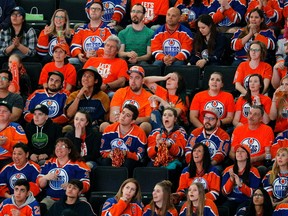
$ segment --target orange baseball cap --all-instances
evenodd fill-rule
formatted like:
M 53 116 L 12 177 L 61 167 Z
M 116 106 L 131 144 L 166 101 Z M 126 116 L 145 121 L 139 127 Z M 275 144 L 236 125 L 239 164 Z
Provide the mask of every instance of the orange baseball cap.
M 130 73 L 135 72 L 139 74 L 143 77 L 145 76 L 145 72 L 143 68 L 144 67 L 138 66 L 132 66 L 127 72 L 128 74 L 132 74 Z
M 66 52 L 67 55 L 70 55 L 70 49 L 68 44 L 66 43 L 57 43 L 53 48 L 53 52 L 58 48 L 62 49 L 65 53 Z

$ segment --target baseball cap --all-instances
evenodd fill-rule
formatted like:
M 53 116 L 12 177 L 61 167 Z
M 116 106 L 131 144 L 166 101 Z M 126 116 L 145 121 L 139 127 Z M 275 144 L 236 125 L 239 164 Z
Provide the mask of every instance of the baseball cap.
M 132 74 L 130 73 L 135 72 L 139 74 L 143 77 L 145 76 L 145 72 L 143 68 L 144 67 L 138 66 L 132 66 L 127 72 L 128 74 Z
M 36 107 L 30 112 L 33 113 L 37 110 L 38 110 L 47 115 L 49 114 L 49 109 L 47 108 L 48 107 L 42 104 L 37 104 L 39 105 L 34 106 Z
M 48 73 L 48 80 L 51 75 L 56 75 L 60 77 L 61 78 L 61 82 L 62 84 L 64 80 L 64 76 L 61 72 L 57 71 L 52 71 Z
M 53 48 L 53 52 L 58 48 L 62 49 L 67 55 L 70 55 L 70 51 L 69 46 L 67 43 L 57 43 Z
M 11 15 L 14 11 L 18 11 L 20 15 L 21 14 L 23 17 L 24 19 L 26 14 L 26 13 L 23 7 L 19 6 L 14 7 L 11 11 Z
M 219 114 L 218 110 L 212 107 L 208 108 L 206 108 L 206 109 L 202 111 L 202 114 L 203 116 L 207 113 L 214 115 L 216 118 L 219 118 Z
M 240 144 L 236 145 L 234 149 L 235 151 L 236 152 L 239 147 L 240 149 L 240 147 L 244 149 L 248 154 L 249 152 L 249 156 L 251 154 L 251 150 L 249 146 L 245 144 Z
M 83 184 L 80 180 L 76 179 L 72 179 L 68 181 L 68 183 L 74 185 L 78 187 L 80 191 L 83 189 Z
M 95 67 L 91 66 L 88 66 L 90 67 L 80 69 L 78 72 L 79 79 L 80 81 L 85 71 L 89 71 L 93 73 L 96 80 L 97 78 L 98 82 L 99 84 L 101 81 L 100 87 L 102 84 L 102 79 L 101 75 L 100 75 Z
M 11 104 L 10 104 L 6 101 L 0 101 L 0 106 L 4 106 L 8 108 L 8 109 L 12 114 L 12 108 Z

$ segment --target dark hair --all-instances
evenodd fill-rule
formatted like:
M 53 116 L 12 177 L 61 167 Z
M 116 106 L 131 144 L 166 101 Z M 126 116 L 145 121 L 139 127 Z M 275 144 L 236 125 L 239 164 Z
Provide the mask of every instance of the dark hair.
M 183 77 L 180 73 L 176 72 L 173 73 L 177 74 L 178 80 L 178 87 L 176 91 L 176 94 L 179 98 L 177 102 L 175 103 L 182 102 L 185 106 L 186 104 L 186 83 Z
M 131 7 L 137 6 L 141 6 L 143 9 L 143 14 L 147 13 L 146 12 L 146 8 L 142 5 L 143 4 L 137 3 Z
M 200 6 L 202 4 L 202 0 L 194 0 L 193 2 L 193 6 Z M 186 7 L 190 5 L 191 1 L 192 0 L 183 0 L 183 3 Z
M 250 106 L 252 106 L 252 100 L 251 91 L 249 86 L 249 82 L 251 77 L 257 77 L 259 78 L 260 86 L 259 93 L 262 93 L 264 88 L 264 84 L 262 76 L 259 74 L 252 74 L 248 79 L 248 85 L 247 92 L 243 97 L 244 100 L 247 101 Z
M 13 77 L 11 72 L 7 69 L 1 69 L 0 71 L 0 75 L 1 73 L 5 73 L 8 74 L 8 80 L 11 81 L 12 81 Z
M 91 116 L 87 111 L 83 110 L 79 110 L 75 113 L 74 117 L 75 119 L 75 115 L 78 113 L 84 114 L 86 118 L 88 123 L 86 127 L 87 128 L 91 127 L 92 125 L 92 121 Z
M 208 171 L 211 166 L 211 158 L 210 154 L 209 149 L 205 144 L 199 142 L 194 145 L 192 149 L 191 154 L 193 154 L 193 151 L 198 148 L 202 146 L 204 151 L 203 160 L 203 168 L 205 173 L 208 173 Z M 191 155 L 191 159 L 189 168 L 189 177 L 192 178 L 196 176 L 196 174 L 197 168 L 193 158 L 193 155 Z
M 251 161 L 250 163 L 251 157 L 250 159 L 250 154 L 244 147 L 240 147 L 246 151 L 248 159 L 247 157 L 247 159 L 244 173 L 241 175 L 239 175 L 239 169 L 237 161 L 235 159 L 235 162 L 233 166 L 233 172 L 239 176 L 243 181 L 246 185 L 249 185 L 249 178 L 251 166 Z M 235 157 L 236 159 L 236 154 Z
M 199 29 L 198 24 L 200 22 L 210 27 L 210 35 L 209 39 L 207 43 L 208 54 L 210 54 L 213 52 L 216 45 L 216 37 L 217 33 L 216 26 L 211 16 L 207 14 L 201 14 L 196 21 L 196 30 L 195 41 L 197 41 L 197 43 L 194 43 L 194 47 L 195 53 L 201 53 L 203 45 L 206 43 L 205 40 L 205 36 L 202 35 Z
M 126 108 L 132 112 L 133 113 L 132 120 L 136 120 L 139 114 L 139 110 L 138 109 L 135 105 L 131 104 L 127 104 L 123 107 L 122 111 L 125 107 Z
M 264 200 L 263 203 L 263 216 L 271 216 L 273 213 L 273 206 L 271 200 L 271 199 L 268 193 L 264 188 L 260 187 L 261 188 L 256 189 L 253 194 L 254 195 L 257 190 L 260 190 L 262 192 Z M 252 200 L 251 199 L 250 204 L 247 211 L 246 212 L 245 216 L 254 216 L 258 214 L 256 214 L 255 205 L 253 201 L 253 197 Z
M 102 3 L 100 2 L 102 1 L 95 1 L 93 2 L 92 2 L 89 8 L 90 9 L 93 4 L 97 4 L 101 6 L 101 11 L 104 11 L 104 8 Z
M 79 161 L 83 161 L 83 159 L 80 155 L 72 141 L 68 138 L 64 137 L 61 137 L 56 140 L 56 145 L 55 145 L 56 147 L 57 143 L 62 142 L 66 144 L 68 148 L 69 149 L 71 150 L 68 156 L 69 158 L 72 162 Z M 55 149 L 52 156 L 52 157 L 57 158 L 56 154 L 55 153 Z
M 78 190 L 81 191 L 83 190 L 83 182 L 77 179 L 71 179 L 71 181 L 70 179 L 68 183 L 76 186 L 80 189 Z
M 21 148 L 25 153 L 29 153 L 29 149 L 28 145 L 25 144 L 21 142 L 18 143 L 13 146 L 13 150 L 16 148 Z
M 251 42 L 247 51 L 248 55 L 248 59 L 251 60 L 250 53 L 249 54 L 252 45 L 256 44 L 260 46 L 260 53 L 261 51 L 260 59 L 261 61 L 265 61 L 265 60 L 267 53 L 267 49 L 266 45 L 263 42 L 259 41 L 255 41 L 255 40 Z
M 250 108 L 253 109 L 251 108 L 255 109 L 259 109 L 261 113 L 262 118 L 264 114 L 264 107 L 263 109 L 262 105 L 254 105 Z
M 178 114 L 177 116 L 177 112 L 176 109 L 175 109 L 171 107 L 168 107 L 164 108 L 162 116 L 166 110 L 168 110 L 172 111 L 173 115 L 177 118 Z
M 15 186 L 23 186 L 21 185 L 25 186 L 26 190 L 29 191 L 30 190 L 30 186 L 28 180 L 26 179 L 20 179 L 16 180 L 14 187 L 15 189 Z

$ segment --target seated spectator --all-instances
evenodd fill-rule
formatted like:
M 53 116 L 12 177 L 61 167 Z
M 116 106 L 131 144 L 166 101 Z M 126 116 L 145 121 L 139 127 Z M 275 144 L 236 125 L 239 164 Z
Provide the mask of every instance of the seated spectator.
M 49 114 L 49 110 L 46 106 L 42 104 L 38 104 L 31 112 L 33 116 L 33 118 L 31 122 L 27 124 L 25 131 L 26 131 L 26 135 L 28 139 L 28 145 L 30 149 L 30 153 L 29 158 L 36 163 L 43 165 L 51 156 L 55 148 L 55 144 L 56 140 L 62 136 L 62 128 L 57 124 L 52 122 L 48 115 Z
M 129 78 L 127 74 L 128 66 L 126 62 L 122 59 L 116 57 L 119 51 L 121 43 L 118 37 L 114 35 L 110 35 L 106 40 L 104 44 L 104 52 L 103 57 L 92 57 L 85 63 L 84 68 L 88 68 L 90 66 L 96 67 L 98 72 L 101 76 L 103 81 L 101 86 L 101 90 L 107 92 L 111 99 L 114 92 L 118 89 L 125 86 L 125 83 Z
M 75 146 L 77 150 L 83 158 L 86 163 L 91 169 L 96 167 L 98 164 L 101 154 L 100 156 L 100 151 L 101 135 L 99 132 L 95 132 L 92 127 L 92 123 L 90 115 L 87 112 L 83 111 L 77 111 L 74 117 L 74 127 L 72 131 L 66 132 L 68 133 L 64 135 L 71 140 Z
M 108 215 L 125 215 L 142 216 L 142 211 L 143 207 L 141 201 L 142 197 L 141 196 L 141 191 L 139 183 L 135 179 L 131 178 L 125 180 L 120 187 L 115 197 L 109 198 L 106 201 L 103 206 L 101 216 Z
M 234 215 L 237 209 L 246 206 L 248 206 L 250 197 L 252 197 L 253 191 L 257 189 L 260 185 L 261 180 L 260 175 L 256 167 L 251 166 L 250 155 L 251 152 L 250 147 L 244 144 L 239 144 L 241 145 L 236 145 L 233 149 L 235 152 L 235 163 L 224 170 L 222 178 L 222 194 L 228 199 L 224 202 L 223 206 L 228 207 L 231 215 Z
M 67 187 L 69 180 L 74 179 L 79 179 L 83 184 L 83 189 L 82 193 L 86 193 L 90 187 L 90 181 L 89 177 L 90 169 L 82 160 L 74 145 L 70 139 L 66 138 L 59 138 L 56 142 L 54 154 L 53 154 L 52 158 L 45 162 L 45 163 L 41 168 L 41 172 L 37 178 L 37 183 L 42 189 L 46 189 L 46 197 L 40 202 L 45 204 L 48 210 L 54 204 L 55 200 L 59 200 L 65 196 L 65 191 Z
M 152 55 L 151 50 L 151 39 L 154 33 L 154 31 L 150 29 L 145 25 L 143 21 L 145 16 L 146 10 L 144 6 L 137 2 L 132 8 L 130 12 L 131 19 L 132 21 L 132 25 L 128 26 L 123 30 L 119 32 L 118 36 L 121 41 L 121 46 L 119 52 L 119 57 L 123 58 L 130 64 L 134 64 L 143 65 L 147 64 L 150 60 Z
M 279 204 L 275 209 L 273 213 L 273 216 L 283 216 L 287 215 L 288 211 L 288 203 L 281 203 L 283 204 Z
M 73 29 L 70 28 L 70 23 L 68 14 L 66 10 L 64 9 L 56 9 L 51 18 L 50 25 L 46 25 L 44 29 L 40 32 L 36 49 L 38 54 L 42 59 L 42 64 L 44 65 L 52 60 L 53 53 L 54 47 L 58 43 L 67 43 L 69 47 L 70 46 L 74 33 Z M 70 56 L 70 52 L 68 48 L 67 56 Z
M 272 66 L 265 62 L 264 61 L 267 51 L 265 46 L 262 42 L 258 41 L 254 41 L 250 43 L 248 50 L 248 56 L 249 60 L 244 62 L 240 63 L 235 74 L 234 80 L 235 88 L 244 96 L 247 92 L 248 83 L 248 79 L 251 74 L 258 74 L 262 76 L 264 84 L 263 92 L 259 92 L 264 95 L 268 90 L 272 76 Z
M 236 146 L 240 144 L 242 145 L 246 145 L 250 148 L 251 156 L 250 154 L 251 159 L 251 163 L 256 167 L 264 164 L 265 156 L 265 147 L 270 148 L 272 143 L 274 139 L 274 135 L 272 130 L 269 126 L 265 125 L 262 121 L 264 113 L 263 107 L 258 105 L 253 105 L 250 109 L 247 119 L 248 119 L 248 123 L 241 126 L 235 128 L 232 135 L 231 142 L 231 147 L 229 155 L 230 159 L 235 160 L 235 150 Z M 264 172 L 260 174 L 265 174 Z
M 234 114 L 234 100 L 232 94 L 223 91 L 220 89 L 224 86 L 223 79 L 223 75 L 219 72 L 214 72 L 210 75 L 209 84 L 209 89 L 198 93 L 195 95 L 190 106 L 190 111 L 189 118 L 194 127 L 203 127 L 203 116 L 202 111 L 211 107 L 217 109 L 219 114 L 219 118 L 217 122 L 217 126 L 226 126 L 232 123 L 233 118 Z
M 88 202 L 80 200 L 80 196 L 83 190 L 83 184 L 80 180 L 76 179 L 70 179 L 68 183 L 65 193 L 66 196 L 55 202 L 49 210 L 46 215 L 47 216 L 56 216 L 69 215 L 73 216 L 78 215 L 92 216 L 96 215 L 93 211 L 92 207 L 91 206 Z
M 16 5 L 15 0 L 3 0 L 5 1 L 1 1 L 0 6 L 2 12 L 0 16 L 0 30 L 6 30 L 9 26 L 11 23 L 10 14 L 11 16 L 11 11 Z
M 280 204 L 282 203 L 286 203 L 288 199 L 288 198 L 287 194 L 288 190 L 287 186 L 284 182 L 288 181 L 288 150 L 286 147 L 282 147 L 278 149 L 272 169 L 272 170 L 267 173 L 262 181 L 264 189 L 268 192 L 272 202 L 273 207 L 275 207 Z
M 72 91 L 74 87 L 75 88 L 76 84 L 77 74 L 75 68 L 72 64 L 70 64 L 66 58 L 69 52 L 69 46 L 65 43 L 62 43 L 54 45 L 53 50 L 53 61 L 48 63 L 43 67 L 40 75 L 38 84 L 43 86 L 43 88 L 47 88 L 48 73 L 52 71 L 58 71 L 62 73 L 64 77 L 63 88 L 67 90 L 68 91 Z
M 152 194 L 153 198 L 149 204 L 145 206 L 143 216 L 161 215 L 178 216 L 178 213 L 176 209 L 172 203 L 170 198 L 171 194 L 171 190 L 172 184 L 171 182 L 167 180 L 163 180 L 163 181 L 157 183 L 154 188 Z
M 196 21 L 203 13 L 204 15 L 208 13 L 207 8 L 209 5 L 210 4 L 206 1 L 200 0 L 177 0 L 174 6 L 181 10 L 181 16 L 180 20 L 181 24 L 185 25 L 186 26 L 194 31 L 197 26 Z
M 12 121 L 18 121 L 22 114 L 24 104 L 23 103 L 23 98 L 18 94 L 10 92 L 9 89 L 10 83 L 11 83 L 13 79 L 12 74 L 9 70 L 5 69 L 1 69 L 3 70 L 0 70 L 0 101 L 5 101 L 10 105 L 12 109 L 10 117 L 11 122 Z
M 42 104 L 48 107 L 49 112 L 48 115 L 51 120 L 55 123 L 59 124 L 63 124 L 68 121 L 68 117 L 65 115 L 64 108 L 66 101 L 70 93 L 66 90 L 63 89 L 64 76 L 61 72 L 57 71 L 52 71 L 48 73 L 47 83 L 47 87 L 43 89 L 39 89 L 34 91 L 28 98 L 24 110 L 24 118 L 27 122 L 31 122 L 33 115 L 32 111 L 38 104 Z
M 270 120 L 269 115 L 270 114 L 271 100 L 268 96 L 261 94 L 262 91 L 263 93 L 264 84 L 262 76 L 258 74 L 251 74 L 248 79 L 247 91 L 245 95 L 244 96 L 240 96 L 237 101 L 235 107 L 235 113 L 233 121 L 233 124 L 235 127 L 243 125 L 247 123 L 248 121 L 247 119 L 251 106 L 256 105 L 258 105 L 263 106 L 264 110 L 263 120 L 262 120 L 264 124 L 268 124 Z
M 249 206 L 245 207 L 242 208 L 238 210 L 235 216 L 244 216 L 242 215 L 249 216 L 261 215 L 264 216 L 272 216 L 273 212 L 273 207 L 268 193 L 264 189 L 260 187 L 254 191 L 252 200 L 250 202 Z
M 222 165 L 226 156 L 228 155 L 230 147 L 230 137 L 226 131 L 217 126 L 217 123 L 219 118 L 219 114 L 217 110 L 213 108 L 207 108 L 202 113 L 204 117 L 203 123 L 203 127 L 200 127 L 193 130 L 190 135 L 187 144 L 185 148 L 185 153 L 186 163 L 189 164 L 191 159 L 192 154 L 191 153 L 193 148 L 195 144 L 201 142 L 208 146 L 211 158 L 211 164 L 217 168 L 220 172 L 224 171 Z
M 275 158 L 277 154 L 278 149 L 279 149 L 283 147 L 287 148 L 288 146 L 288 130 L 286 130 L 282 132 L 277 135 L 271 148 L 271 153 L 272 159 L 276 159 Z
M 113 166 L 118 167 L 123 166 L 128 168 L 128 173 L 132 177 L 134 168 L 143 165 L 143 158 L 145 154 L 146 150 L 146 146 L 147 140 L 145 133 L 139 126 L 135 125 L 135 122 L 138 116 L 139 112 L 136 106 L 130 104 L 126 104 L 123 108 L 121 112 L 119 117 L 119 121 L 112 124 L 106 127 L 102 136 L 100 151 L 102 157 L 101 161 L 101 165 L 108 166 Z
M 14 193 L 11 198 L 8 198 L 3 201 L 0 206 L 0 214 L 3 215 L 27 215 L 40 216 L 40 208 L 39 204 L 34 197 L 30 191 L 30 189 L 29 182 L 25 179 L 19 179 L 15 182 Z
M 36 183 L 36 179 L 40 172 L 40 166 L 37 164 L 29 160 L 29 150 L 26 144 L 22 143 L 18 143 L 13 146 L 13 150 L 12 157 L 13 162 L 7 165 L 1 170 L 0 175 L 0 197 L 11 198 L 14 192 L 15 182 L 19 179 L 24 179 L 28 181 L 30 186 L 30 190 L 35 197 L 39 194 L 40 190 L 39 186 Z
M 222 33 L 223 32 L 233 33 L 239 29 L 240 23 L 242 20 L 245 14 L 246 10 L 246 0 L 222 0 L 220 1 L 213 1 L 209 7 L 208 8 L 208 14 L 212 16 L 214 23 L 218 25 L 220 28 Z
M 15 54 L 13 54 L 9 57 L 8 61 L 8 65 L 9 69 L 8 69 L 12 74 L 12 81 L 9 86 L 8 89 L 10 92 L 15 93 L 19 93 L 20 90 L 20 95 L 23 99 L 25 102 L 27 98 L 31 93 L 32 87 L 30 78 L 26 71 L 26 70 L 19 55 Z M 19 83 L 13 83 L 13 80 L 16 81 L 16 79 L 14 79 L 12 71 L 18 74 Z M 18 90 L 17 92 L 17 88 L 18 86 Z
M 119 89 L 115 93 L 111 101 L 110 108 L 110 122 L 115 122 L 119 120 L 119 114 L 123 108 L 127 104 L 131 104 L 137 107 L 139 111 L 139 115 L 134 124 L 140 125 L 147 135 L 151 132 L 151 126 L 149 123 L 151 112 L 152 111 L 148 99 L 152 94 L 144 89 L 142 85 L 143 85 L 143 80 L 145 76 L 145 72 L 143 68 L 139 66 L 132 66 L 127 72 L 129 75 L 129 86 Z M 107 123 L 100 126 L 100 131 L 104 131 L 105 127 L 107 127 Z
M 163 108 L 173 107 L 177 112 L 177 116 L 179 119 L 180 125 L 188 126 L 188 120 L 187 116 L 189 100 L 186 94 L 185 80 L 183 78 L 180 73 L 174 72 L 168 74 L 165 76 L 150 76 L 144 77 L 144 83 L 154 95 L 149 98 L 150 105 L 154 106 L 151 116 L 150 122 L 152 125 L 153 129 L 159 128 L 163 126 L 161 115 Z M 166 86 L 164 88 L 156 82 L 166 81 Z
M 193 182 L 189 187 L 187 193 L 187 200 L 181 208 L 179 216 L 196 215 L 200 215 L 219 216 L 217 207 L 212 200 L 205 198 L 205 190 L 203 184 L 202 184 L 198 182 Z
M 247 26 L 238 30 L 239 31 L 235 32 L 231 42 L 231 46 L 235 53 L 235 57 L 233 65 L 238 66 L 242 62 L 247 60 L 247 56 L 249 56 L 249 51 L 250 43 L 255 40 L 255 41 L 259 41 L 265 44 L 265 47 L 269 50 L 275 50 L 276 46 L 276 38 L 274 34 L 273 30 L 267 28 L 265 23 L 264 16 L 264 12 L 256 7 L 249 13 L 248 17 Z M 260 60 L 264 61 L 265 56 Z M 254 52 L 259 52 L 258 50 Z
M 152 131 L 148 138 L 148 147 L 147 152 L 149 157 L 151 161 L 151 166 L 160 167 L 165 167 L 170 170 L 174 170 L 178 169 L 182 167 L 181 158 L 184 154 L 184 149 L 187 141 L 186 136 L 186 131 L 182 128 L 177 125 L 177 113 L 175 109 L 169 107 L 164 109 L 162 118 L 163 122 L 163 126 Z
M 287 129 L 288 127 L 288 120 L 287 122 L 288 114 L 288 102 L 287 104 L 288 98 L 288 77 L 287 75 L 281 79 L 280 85 L 275 91 L 273 95 L 269 118 L 270 117 L 271 120 L 276 120 L 276 124 L 274 130 L 274 132 L 281 132 Z
M 86 10 L 90 21 L 89 23 L 79 27 L 76 31 L 72 41 L 71 47 L 70 47 L 72 58 L 69 59 L 69 62 L 73 64 L 79 64 L 84 65 L 87 60 L 91 57 L 97 57 L 95 56 L 102 57 L 103 55 L 103 48 L 104 42 L 110 35 L 115 32 L 109 28 L 101 19 L 104 14 L 104 7 L 101 2 L 96 1 L 87 1 L 85 8 L 85 12 Z
M 189 188 L 192 183 L 197 182 L 202 183 L 204 188 L 205 192 L 205 197 L 210 199 L 214 201 L 218 198 L 220 190 L 220 173 L 215 167 L 211 165 L 211 159 L 208 147 L 202 143 L 198 143 L 193 146 L 191 160 L 188 166 L 184 168 L 181 174 L 179 181 L 179 186 L 176 193 L 172 193 L 173 203 L 175 204 L 179 203 L 179 201 L 184 199 L 185 195 L 185 191 Z
M 68 118 L 73 118 L 78 110 L 83 110 L 87 111 L 90 115 L 92 120 L 92 126 L 99 126 L 101 122 L 105 121 L 105 115 L 108 113 L 109 109 L 110 100 L 107 94 L 101 91 L 102 81 L 102 77 L 94 67 L 90 66 L 78 71 L 78 76 L 81 83 L 81 89 L 70 94 L 66 102 L 65 110 L 66 108 L 66 114 Z
M 216 26 L 213 21 L 210 15 L 204 14 L 197 19 L 196 24 L 196 33 L 194 41 L 193 48 L 190 61 L 192 65 L 195 65 L 201 68 L 203 68 L 208 65 L 217 65 L 221 63 L 222 57 L 224 53 L 225 46 L 225 42 L 226 38 L 220 33 L 216 30 Z
M 36 53 L 37 36 L 35 30 L 31 27 L 30 29 L 26 24 L 25 15 L 25 11 L 22 7 L 18 6 L 11 10 L 11 16 L 10 14 L 11 21 L 11 25 L 5 30 L 0 32 L 0 65 L 7 61 L 9 56 L 13 54 L 17 54 L 23 59 L 32 60 Z
M 0 101 L 0 154 L 0 170 L 7 164 L 11 162 L 12 162 L 12 158 L 13 148 L 14 145 L 20 142 L 27 144 L 28 141 L 24 131 L 21 125 L 15 122 L 11 121 L 12 108 L 10 104 L 5 101 Z
M 152 54 L 155 58 L 154 65 L 158 65 L 162 68 L 166 66 L 173 65 L 184 65 L 186 60 L 190 58 L 190 53 L 193 47 L 192 46 L 193 39 L 192 32 L 186 27 L 179 23 L 180 19 L 180 9 L 173 7 L 167 11 L 166 20 L 166 24 L 161 26 L 156 30 L 152 39 L 151 40 L 151 48 Z

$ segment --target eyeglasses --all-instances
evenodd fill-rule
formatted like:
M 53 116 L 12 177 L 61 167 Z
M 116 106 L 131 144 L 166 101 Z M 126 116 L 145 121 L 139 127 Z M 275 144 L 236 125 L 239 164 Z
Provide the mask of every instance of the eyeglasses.
M 260 49 L 256 49 L 250 48 L 250 51 L 253 52 L 260 52 L 261 50 Z
M 69 147 L 65 145 L 64 145 L 56 145 L 55 148 L 61 148 L 64 149 Z
M 63 16 L 55 16 L 55 18 L 63 20 L 61 19 L 65 19 L 65 17 Z
M 8 81 L 9 79 L 6 77 L 1 77 L 0 75 L 0 80 L 4 81 Z
M 210 117 L 204 116 L 204 120 L 211 121 L 213 121 L 217 118 L 213 117 Z
M 254 197 L 263 197 L 265 195 L 261 194 L 254 193 L 253 196 Z
M 102 11 L 102 8 L 98 8 L 90 7 L 90 10 L 95 11 L 99 11 L 97 12 Z
M 14 17 L 18 17 L 23 16 L 19 13 L 12 13 L 11 16 Z
M 143 11 L 137 10 L 132 10 L 131 13 L 135 13 L 138 14 L 143 13 Z

